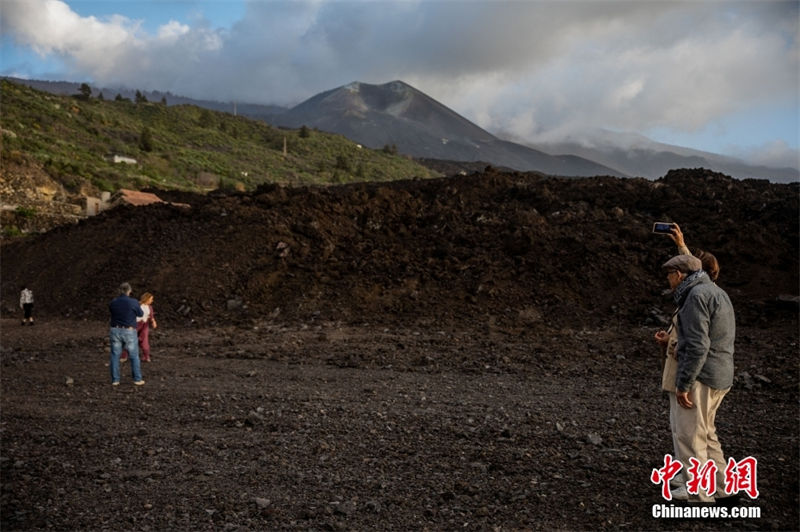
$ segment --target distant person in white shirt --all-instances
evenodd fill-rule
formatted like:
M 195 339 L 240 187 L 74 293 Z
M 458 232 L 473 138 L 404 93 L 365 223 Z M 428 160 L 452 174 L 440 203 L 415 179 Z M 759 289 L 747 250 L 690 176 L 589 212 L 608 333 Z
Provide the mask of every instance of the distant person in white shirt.
M 34 299 L 33 292 L 25 286 L 20 294 L 20 308 L 23 310 L 24 314 L 22 321 L 23 326 L 27 324 L 33 325 L 34 323 L 33 315 Z

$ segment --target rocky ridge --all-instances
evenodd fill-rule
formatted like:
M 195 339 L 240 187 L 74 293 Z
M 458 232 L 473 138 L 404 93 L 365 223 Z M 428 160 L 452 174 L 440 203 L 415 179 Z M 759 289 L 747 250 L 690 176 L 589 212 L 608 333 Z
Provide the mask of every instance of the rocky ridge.
M 768 320 L 777 296 L 798 294 L 798 186 L 738 180 L 703 170 L 674 171 L 658 181 L 601 177 L 576 180 L 488 170 L 450 178 L 330 187 L 290 188 L 268 184 L 251 193 L 209 194 L 162 193 L 163 199 L 191 204 L 190 210 L 171 206 L 121 207 L 41 235 L 4 244 L 2 307 L 12 308 L 21 282 L 30 284 L 35 291 L 48 294 L 39 305 L 41 313 L 96 318 L 105 316 L 105 303 L 121 280 L 129 280 L 137 290 L 158 293 L 160 312 L 192 324 L 242 323 L 267 316 L 289 319 L 338 319 L 347 321 L 490 320 L 515 329 L 536 323 L 558 325 L 568 321 L 597 325 L 608 320 L 639 323 L 659 302 L 668 307 L 659 267 L 675 250 L 666 237 L 650 233 L 653 221 L 679 221 L 690 245 L 713 251 L 722 263 L 723 282 L 746 320 Z

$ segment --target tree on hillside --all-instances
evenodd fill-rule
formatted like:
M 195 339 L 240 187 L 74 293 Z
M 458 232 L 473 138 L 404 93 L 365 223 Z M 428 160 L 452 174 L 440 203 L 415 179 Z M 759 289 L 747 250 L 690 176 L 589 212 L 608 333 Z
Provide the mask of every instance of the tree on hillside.
M 102 90 L 98 95 L 98 100 L 103 101 L 105 100 L 104 96 L 102 92 Z
M 309 128 L 305 125 L 302 125 L 299 131 L 299 137 L 302 138 L 306 138 L 310 137 L 310 132 Z
M 86 83 L 81 83 L 78 94 L 73 96 L 77 99 L 87 101 L 91 98 L 91 87 Z
M 145 126 L 142 131 L 140 135 L 139 142 L 139 147 L 142 151 L 149 152 L 153 150 L 153 140 L 152 133 L 149 127 Z
M 137 104 L 142 103 L 147 103 L 148 101 L 146 97 L 138 90 L 136 90 L 135 97 L 135 101 Z

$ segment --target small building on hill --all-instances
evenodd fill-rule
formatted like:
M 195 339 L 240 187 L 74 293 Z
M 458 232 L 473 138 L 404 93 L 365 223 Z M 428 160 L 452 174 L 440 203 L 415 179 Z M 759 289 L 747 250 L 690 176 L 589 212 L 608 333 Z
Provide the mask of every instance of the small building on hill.
M 111 196 L 110 205 L 112 207 L 124 204 L 135 206 L 141 206 L 156 203 L 164 203 L 156 194 L 126 189 L 120 189 Z
M 110 200 L 110 192 L 102 192 L 100 198 L 96 197 L 88 196 L 84 198 L 85 216 L 93 216 L 108 208 L 108 204 Z
M 134 158 L 129 157 L 120 155 L 113 154 L 113 155 L 108 156 L 108 160 L 109 160 L 115 164 L 127 164 L 134 165 L 139 162 Z
M 155 194 L 127 189 L 120 189 L 112 195 L 107 192 L 103 192 L 100 198 L 90 197 L 85 197 L 85 212 L 86 216 L 94 216 L 101 212 L 120 205 L 142 206 L 157 203 L 166 203 Z M 187 204 L 170 202 L 170 204 L 180 207 L 191 207 Z

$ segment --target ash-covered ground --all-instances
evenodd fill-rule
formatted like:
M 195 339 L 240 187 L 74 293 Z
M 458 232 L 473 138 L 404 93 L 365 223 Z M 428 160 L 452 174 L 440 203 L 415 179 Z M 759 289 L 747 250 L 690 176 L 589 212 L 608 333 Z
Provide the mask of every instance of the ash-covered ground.
M 1 522 L 3 530 L 253 530 L 656 529 L 798 529 L 798 311 L 798 186 L 736 180 L 701 170 L 673 172 L 659 181 L 598 178 L 571 180 L 488 170 L 482 173 L 436 180 L 306 189 L 265 187 L 251 194 L 197 196 L 173 193 L 163 197 L 192 205 L 122 208 L 44 234 L 2 244 Z M 669 239 L 649 233 L 654 221 L 679 221 L 690 246 L 713 251 L 723 265 L 719 284 L 730 293 L 737 313 L 736 380 L 717 417 L 719 435 L 729 457 L 757 457 L 759 498 L 744 496 L 735 504 L 761 510 L 759 519 L 654 520 L 651 507 L 664 501 L 649 476 L 671 449 L 665 397 L 661 396 L 658 352 L 651 337 L 672 309 L 659 266 L 675 252 Z M 155 294 L 159 327 L 152 335 L 153 363 L 143 365 L 146 386 L 134 388 L 126 372 L 119 388 L 109 386 L 106 305 L 122 280 Z M 23 282 L 36 293 L 37 325 L 20 327 L 17 300 Z

